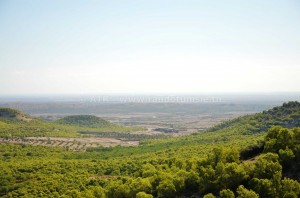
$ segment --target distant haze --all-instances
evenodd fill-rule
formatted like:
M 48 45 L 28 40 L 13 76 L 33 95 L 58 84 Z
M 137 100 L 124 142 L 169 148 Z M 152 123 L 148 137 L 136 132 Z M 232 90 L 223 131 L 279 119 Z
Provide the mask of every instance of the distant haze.
M 244 104 L 248 103 L 255 104 L 267 104 L 272 106 L 281 105 L 285 102 L 290 101 L 300 101 L 300 93 L 272 93 L 264 94 L 258 93 L 236 94 L 212 93 L 214 94 L 178 94 L 172 93 L 174 94 L 95 94 L 91 95 L 87 94 L 78 95 L 59 95 L 55 94 L 43 95 L 10 95 L 0 96 L 0 106 L 3 105 L 23 103 L 30 103 L 34 104 L 45 103 L 63 103 L 86 104 L 92 105 L 103 104 L 115 104 L 142 103 L 147 104 L 152 103 L 154 104 L 163 103 L 200 104 Z
M 251 1 L 193 0 L 180 1 L 176 0 L 126 1 L 107 1 L 95 0 L 87 1 L 67 0 L 61 1 L 41 0 L 24 1 L 18 0 L 0 1 L 0 96 L 9 95 L 93 94 L 132 93 L 144 94 L 151 93 L 183 93 L 187 94 L 210 93 L 241 93 L 256 92 L 260 93 L 285 92 L 300 92 L 300 4 L 298 0 L 277 0 L 267 1 L 255 0 Z

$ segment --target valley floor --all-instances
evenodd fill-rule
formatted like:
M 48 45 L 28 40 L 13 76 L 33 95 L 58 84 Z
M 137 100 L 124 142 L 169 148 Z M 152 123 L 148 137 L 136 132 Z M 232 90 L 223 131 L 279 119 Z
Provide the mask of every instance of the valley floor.
M 139 141 L 137 140 L 115 139 L 117 138 L 98 138 L 94 137 L 86 138 L 75 138 L 55 137 L 27 137 L 23 138 L 19 138 L 7 139 L 0 138 L 0 143 L 26 144 L 34 145 L 49 146 L 57 146 L 65 148 L 72 151 L 84 151 L 88 148 L 98 147 L 100 146 L 104 147 L 125 146 L 135 146 L 139 145 Z

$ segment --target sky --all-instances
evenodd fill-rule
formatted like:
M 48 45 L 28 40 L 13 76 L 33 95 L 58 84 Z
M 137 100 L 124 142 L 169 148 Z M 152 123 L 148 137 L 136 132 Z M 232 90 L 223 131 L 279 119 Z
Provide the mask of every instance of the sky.
M 139 93 L 210 93 L 220 92 L 225 93 L 266 92 L 300 92 L 300 0 L 183 0 L 113 0 L 109 1 L 95 0 L 42 0 L 0 0 L 0 95 L 45 94 Z

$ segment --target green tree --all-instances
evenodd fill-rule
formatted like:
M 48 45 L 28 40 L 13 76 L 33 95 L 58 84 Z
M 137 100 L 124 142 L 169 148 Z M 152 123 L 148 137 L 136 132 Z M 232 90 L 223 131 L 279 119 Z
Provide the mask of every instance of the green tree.
M 204 196 L 203 198 L 217 198 L 211 193 L 209 193 L 205 195 Z
M 194 191 L 198 190 L 199 184 L 199 176 L 196 172 L 192 170 L 193 171 L 188 172 L 188 173 L 185 183 L 186 189 L 189 191 Z
M 164 197 L 168 198 L 171 197 L 169 198 L 175 197 L 176 191 L 175 185 L 174 185 L 172 181 L 168 180 L 164 180 L 158 185 L 157 190 L 158 197 Z
M 282 173 L 282 167 L 278 161 L 278 155 L 273 153 L 269 153 L 265 154 L 262 154 L 259 158 L 255 164 L 254 175 L 255 178 L 268 179 L 272 179 L 273 175 L 274 175 L 278 172 Z
M 280 160 L 284 167 L 290 167 L 290 166 L 292 163 L 295 157 L 295 156 L 292 150 L 287 147 L 285 149 L 281 149 L 279 150 L 279 154 Z
M 235 196 L 233 192 L 229 189 L 223 189 L 225 190 L 220 191 L 220 198 L 235 198 Z
M 249 190 L 247 189 L 242 185 L 240 185 L 237 189 L 237 196 L 238 194 L 237 198 L 259 198 L 259 195 L 254 192 L 253 190 Z
M 104 189 L 100 186 L 94 186 L 87 188 L 92 191 L 94 196 L 94 197 L 101 198 L 105 198 L 106 196 L 106 190 Z
M 218 176 L 216 173 L 216 172 L 210 164 L 209 166 L 205 167 L 200 167 L 199 176 L 200 174 L 199 183 L 199 190 L 201 194 L 203 194 L 209 192 L 213 192 L 217 193 L 219 190 Z
M 281 126 L 277 126 L 269 129 L 267 134 L 265 138 L 265 146 L 264 148 L 265 152 L 272 152 L 276 153 L 281 149 L 286 149 L 284 148 L 293 146 L 293 140 L 294 132 L 288 129 L 280 127 Z
M 139 192 L 136 194 L 136 198 L 152 198 L 154 197 L 150 194 L 148 194 L 144 192 Z
M 242 165 L 239 165 L 235 162 L 231 162 L 233 163 L 226 163 L 224 166 L 223 163 L 218 164 L 216 168 L 216 172 L 219 176 L 219 182 L 221 186 L 222 184 L 222 188 L 230 188 L 232 189 L 237 188 L 240 183 L 246 179 L 247 175 L 247 174 Z
M 134 179 L 132 183 L 131 184 L 131 189 L 132 193 L 131 194 L 135 195 L 136 193 L 141 192 L 151 193 L 152 187 L 152 186 L 148 178 L 143 178 L 139 177 L 135 179 Z
M 250 185 L 253 190 L 258 193 L 260 197 L 270 197 L 274 198 L 278 197 L 277 194 L 276 189 L 273 185 L 272 181 L 268 179 L 261 179 L 255 178 L 251 180 Z
M 296 197 L 300 196 L 300 184 L 296 181 L 288 178 L 284 178 L 281 182 L 282 182 L 282 186 L 281 193 L 282 196 L 292 196 L 289 194 L 296 195 Z

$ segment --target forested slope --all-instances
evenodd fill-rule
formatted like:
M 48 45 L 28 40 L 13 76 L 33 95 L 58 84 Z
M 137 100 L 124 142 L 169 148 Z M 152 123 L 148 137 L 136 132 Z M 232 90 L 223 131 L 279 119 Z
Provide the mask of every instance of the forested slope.
M 184 137 L 158 140 L 148 140 L 143 142 L 141 146 L 128 148 L 121 147 L 96 149 L 91 152 L 74 153 L 60 148 L 47 148 L 39 146 L 0 144 L 0 154 L 1 158 L 0 171 L 0 195 L 4 197 L 120 197 L 209 197 L 219 196 L 223 198 L 228 197 L 263 197 L 277 198 L 284 197 L 299 197 L 300 193 L 299 175 L 300 151 L 300 129 L 293 124 L 283 125 L 287 123 L 299 123 L 299 117 L 292 115 L 299 111 L 299 103 L 293 102 L 271 110 L 272 114 L 277 115 L 271 118 L 272 123 L 279 123 L 288 128 L 283 128 L 279 126 L 274 126 L 264 132 L 260 129 L 257 133 L 250 127 L 255 125 L 244 121 L 245 117 L 239 118 L 243 121 L 228 121 L 233 123 L 215 130 Z M 260 145 L 261 149 L 252 159 L 242 160 L 240 153 Z M 263 125 L 265 121 L 253 119 L 256 115 L 251 120 Z M 292 118 L 285 121 L 287 117 Z
M 238 127 L 243 126 L 245 130 L 241 131 L 244 133 L 258 133 L 267 131 L 267 129 L 273 126 L 280 126 L 289 128 L 296 127 L 300 127 L 300 103 L 296 101 L 292 102 L 285 103 L 281 106 L 272 108 L 272 109 L 258 113 L 253 115 L 249 115 L 243 116 L 224 122 L 209 129 L 208 131 L 216 131 L 230 127 Z
M 206 152 L 214 146 L 228 144 L 243 148 L 250 146 L 257 145 L 262 141 L 269 128 L 273 126 L 280 126 L 288 128 L 299 127 L 300 119 L 300 103 L 295 101 L 296 102 L 289 102 L 264 112 L 251 115 L 242 116 L 220 124 L 211 128 L 204 132 L 197 133 L 187 136 L 155 140 L 146 140 L 141 142 L 139 148 L 123 148 L 118 151 L 118 148 L 114 149 L 114 157 L 121 156 L 125 154 L 135 153 L 134 154 L 147 152 L 154 152 L 162 150 L 174 149 L 179 150 L 181 155 L 190 156 L 198 155 Z M 112 155 L 111 151 L 108 155 Z M 200 147 L 202 149 L 196 149 Z

